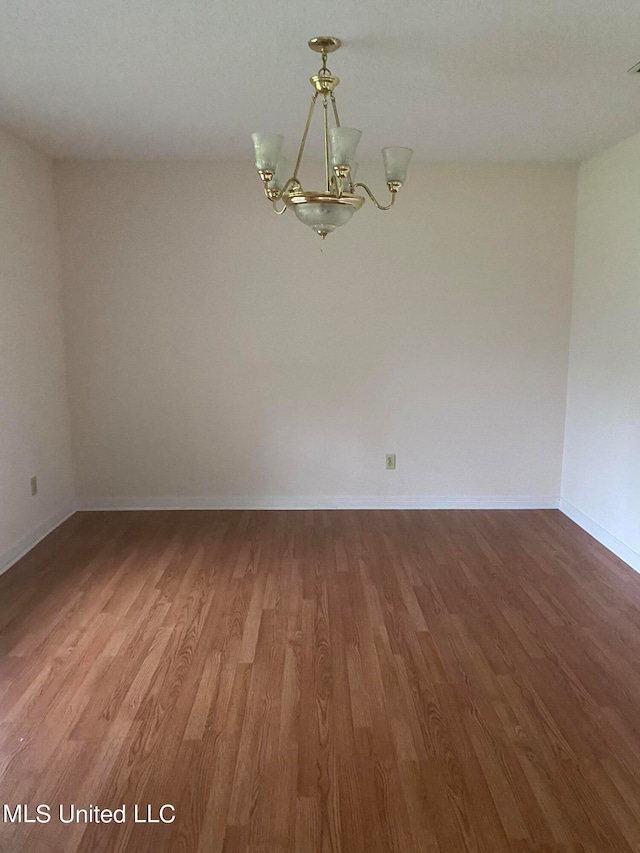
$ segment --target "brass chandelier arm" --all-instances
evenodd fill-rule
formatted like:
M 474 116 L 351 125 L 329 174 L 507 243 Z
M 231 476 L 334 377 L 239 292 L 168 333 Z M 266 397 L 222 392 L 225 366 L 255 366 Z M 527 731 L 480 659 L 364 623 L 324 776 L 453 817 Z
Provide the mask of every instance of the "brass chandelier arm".
M 390 209 L 394 206 L 397 192 L 391 192 L 391 201 L 389 205 L 384 206 L 379 203 L 375 197 L 372 192 L 365 184 L 361 183 L 357 183 L 353 185 L 354 192 L 356 188 L 361 187 L 366 192 L 369 197 L 379 210 L 385 211 Z
M 310 107 L 299 150 L 293 174 L 293 179 L 298 180 L 298 172 L 302 158 L 311 121 L 317 99 L 319 92 L 315 91 L 312 98 Z
M 337 127 L 341 127 L 337 109 L 337 105 L 335 95 L 332 91 L 331 94 L 331 98 L 333 109 L 334 116 Z
M 280 210 L 277 207 L 277 203 L 278 199 L 273 199 L 272 203 L 273 209 L 276 214 L 277 215 L 281 215 L 285 213 L 287 209 L 287 206 L 285 202 L 283 206 Z
M 288 192 L 290 188 L 294 188 L 301 189 L 301 184 L 299 180 L 295 176 L 287 180 L 287 181 L 280 192 L 280 196 L 283 197 Z
M 279 190 L 270 188 L 266 182 L 264 188 L 265 196 L 273 203 L 282 199 L 288 192 L 290 188 L 301 189 L 301 183 L 294 177 L 288 179 L 284 186 Z
M 323 100 L 324 132 L 324 145 L 325 167 L 325 176 L 327 193 L 331 191 L 331 176 L 329 168 L 329 153 L 328 130 L 328 104 L 326 94 Z

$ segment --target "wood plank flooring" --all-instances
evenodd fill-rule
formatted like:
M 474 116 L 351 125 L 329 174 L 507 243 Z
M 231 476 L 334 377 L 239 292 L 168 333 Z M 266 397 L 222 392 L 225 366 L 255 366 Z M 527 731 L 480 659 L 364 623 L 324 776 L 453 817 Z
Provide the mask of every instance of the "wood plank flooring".
M 2 853 L 289 853 L 482 853 L 635 853 L 640 850 L 640 578 L 557 511 L 361 511 L 163 512 L 77 513 L 0 579 L 0 805 L 51 806 L 50 823 L 0 822 Z M 60 823 L 58 808 L 127 807 L 124 823 Z M 176 807 L 174 823 L 134 823 L 134 805 L 144 814 L 168 804 Z

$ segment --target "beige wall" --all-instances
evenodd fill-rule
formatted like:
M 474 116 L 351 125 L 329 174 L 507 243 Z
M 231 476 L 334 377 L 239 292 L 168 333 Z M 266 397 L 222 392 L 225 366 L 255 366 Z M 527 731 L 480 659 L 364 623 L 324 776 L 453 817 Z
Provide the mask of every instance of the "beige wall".
M 577 169 L 571 165 L 438 165 L 413 168 L 396 210 L 382 215 L 367 206 L 346 227 L 323 242 L 291 216 L 273 216 L 248 163 L 66 163 L 58 164 L 56 175 L 63 243 L 75 460 L 79 498 L 94 505 L 248 504 L 330 504 L 392 502 L 419 503 L 424 496 L 461 501 L 553 497 L 559 495 L 565 400 Z M 384 471 L 385 452 L 397 453 L 397 471 Z
M 563 483 L 563 509 L 634 566 L 640 570 L 640 134 L 580 165 L 575 270 Z
M 51 165 L 48 159 L 6 132 L 0 132 L 0 571 L 68 512 L 74 499 L 69 434 L 69 414 L 64 362 L 63 331 L 59 269 L 59 253 Z M 35 498 L 30 495 L 30 477 L 38 477 L 39 493 Z

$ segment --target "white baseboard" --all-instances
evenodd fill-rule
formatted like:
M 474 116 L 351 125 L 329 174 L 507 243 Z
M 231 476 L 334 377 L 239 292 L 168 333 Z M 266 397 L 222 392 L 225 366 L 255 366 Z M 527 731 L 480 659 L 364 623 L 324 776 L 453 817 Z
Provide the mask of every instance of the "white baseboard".
M 252 509 L 290 509 L 294 510 L 311 509 L 557 509 L 559 498 L 552 496 L 465 496 L 461 497 L 427 496 L 225 496 L 199 497 L 154 497 L 132 498 L 88 498 L 80 500 L 79 508 L 85 510 L 124 510 L 193 509 L 231 510 Z
M 635 570 L 640 572 L 640 554 L 629 547 L 599 524 L 567 501 L 561 497 L 558 508 L 568 517 L 605 547 Z
M 0 574 L 4 573 L 49 534 L 76 512 L 76 504 L 68 506 L 59 512 L 51 516 L 32 531 L 20 540 L 17 544 L 0 555 Z

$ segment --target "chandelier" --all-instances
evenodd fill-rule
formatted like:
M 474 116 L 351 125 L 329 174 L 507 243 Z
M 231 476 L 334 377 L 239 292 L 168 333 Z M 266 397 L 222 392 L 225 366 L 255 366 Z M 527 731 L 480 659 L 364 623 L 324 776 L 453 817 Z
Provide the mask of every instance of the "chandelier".
M 335 94 L 339 79 L 327 68 L 327 55 L 341 47 L 340 39 L 333 37 L 316 37 L 309 41 L 309 47 L 322 56 L 322 68 L 309 80 L 314 90 L 293 173 L 289 178 L 287 161 L 281 157 L 284 136 L 271 133 L 253 133 L 252 137 L 255 150 L 255 164 L 263 184 L 266 197 L 271 201 L 274 210 L 279 216 L 291 207 L 300 221 L 310 227 L 324 239 L 327 235 L 348 222 L 366 199 L 355 191 L 361 187 L 379 210 L 387 210 L 394 206 L 397 193 L 404 183 L 408 164 L 413 152 L 410 148 L 388 147 L 382 150 L 387 185 L 391 195 L 389 204 L 382 206 L 364 183 L 354 183 L 357 167 L 354 156 L 361 136 L 361 130 L 340 126 Z M 320 96 L 322 100 L 324 137 L 325 188 L 320 191 L 304 190 L 299 177 L 299 171 L 315 106 Z M 335 126 L 329 127 L 329 100 L 331 104 Z

